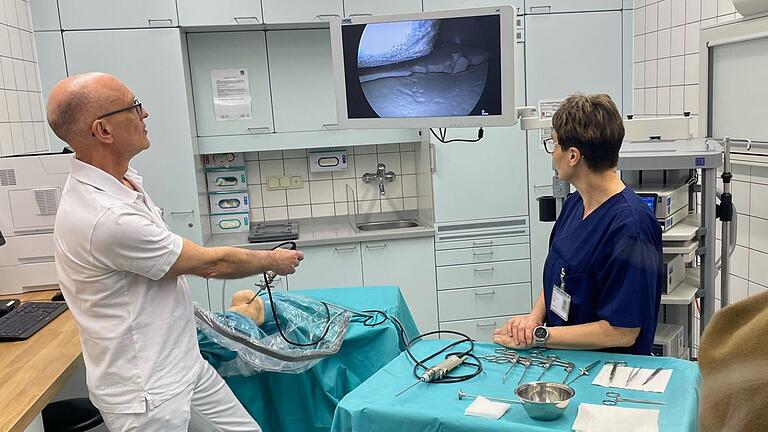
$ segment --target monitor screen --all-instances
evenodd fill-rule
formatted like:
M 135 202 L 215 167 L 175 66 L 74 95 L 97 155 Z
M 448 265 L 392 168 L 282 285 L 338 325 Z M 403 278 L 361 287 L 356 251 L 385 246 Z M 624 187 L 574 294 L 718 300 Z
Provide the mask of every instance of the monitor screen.
M 514 7 L 501 7 L 392 16 L 351 18 L 335 21 L 338 25 L 334 33 L 332 25 L 332 43 L 337 86 L 337 102 L 340 127 L 437 127 L 460 126 L 510 125 L 515 123 L 513 71 L 514 51 Z M 505 37 L 510 41 L 504 44 Z
M 656 203 L 657 199 L 655 195 L 648 195 L 638 194 L 641 200 L 648 205 L 649 208 L 654 215 L 655 215 L 656 207 Z

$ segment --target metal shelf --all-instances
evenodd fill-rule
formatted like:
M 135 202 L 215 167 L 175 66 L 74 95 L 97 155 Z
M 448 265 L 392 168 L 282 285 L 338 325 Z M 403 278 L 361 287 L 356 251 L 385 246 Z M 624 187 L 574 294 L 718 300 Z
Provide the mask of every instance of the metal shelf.
M 661 295 L 661 305 L 689 305 L 694 299 L 699 286 L 698 277 L 699 268 L 691 268 L 686 270 L 686 279 L 670 293 Z
M 688 263 L 693 261 L 696 255 L 696 251 L 699 245 L 698 241 L 692 240 L 681 242 L 665 243 L 662 245 L 663 249 L 663 254 L 671 254 L 678 255 L 676 254 L 684 255 L 685 262 Z
M 692 214 L 665 232 L 662 233 L 662 242 L 686 242 L 695 238 L 697 232 L 700 227 L 700 215 L 696 214 Z
M 719 144 L 705 141 L 701 139 L 666 141 L 656 142 L 624 142 L 619 155 L 618 170 L 660 170 L 683 169 L 699 169 L 716 168 L 722 165 L 722 151 Z

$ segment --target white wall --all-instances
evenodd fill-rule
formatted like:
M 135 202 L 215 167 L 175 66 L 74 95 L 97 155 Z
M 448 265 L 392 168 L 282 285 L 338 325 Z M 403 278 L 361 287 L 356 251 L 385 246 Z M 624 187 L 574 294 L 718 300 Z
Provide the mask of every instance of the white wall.
M 29 5 L 28 0 L 0 0 L 0 156 L 5 156 L 48 151 L 49 145 L 45 128 L 44 105 L 40 87 L 40 80 L 36 60 Z

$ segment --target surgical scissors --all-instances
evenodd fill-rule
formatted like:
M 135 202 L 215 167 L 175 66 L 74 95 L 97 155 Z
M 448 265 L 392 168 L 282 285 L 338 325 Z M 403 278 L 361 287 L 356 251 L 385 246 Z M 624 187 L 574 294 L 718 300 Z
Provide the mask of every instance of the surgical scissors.
M 662 405 L 666 405 L 666 402 L 662 401 L 637 399 L 624 398 L 617 392 L 612 392 L 608 391 L 610 392 L 606 392 L 606 398 L 602 402 L 603 405 L 610 406 L 614 406 L 621 402 L 636 403 L 647 404 Z

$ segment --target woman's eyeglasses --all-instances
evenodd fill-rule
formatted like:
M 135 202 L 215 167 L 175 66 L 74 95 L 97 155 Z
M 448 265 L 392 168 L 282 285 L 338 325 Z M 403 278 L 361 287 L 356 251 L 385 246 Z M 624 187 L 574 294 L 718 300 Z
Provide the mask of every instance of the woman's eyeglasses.
M 543 140 L 542 141 L 545 151 L 549 154 L 553 154 L 555 146 L 555 145 L 559 144 L 551 137 L 550 137 Z

